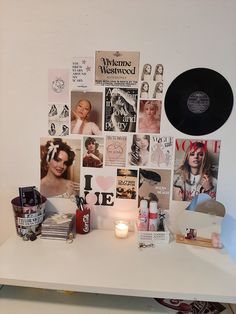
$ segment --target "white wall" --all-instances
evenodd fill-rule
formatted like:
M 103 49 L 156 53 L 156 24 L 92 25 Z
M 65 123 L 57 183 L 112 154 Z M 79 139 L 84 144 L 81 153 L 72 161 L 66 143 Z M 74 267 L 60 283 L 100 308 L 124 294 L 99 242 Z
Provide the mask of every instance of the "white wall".
M 141 61 L 160 62 L 165 66 L 165 91 L 174 78 L 185 70 L 196 67 L 209 67 L 221 73 L 230 83 L 236 96 L 236 2 L 232 0 L 121 0 L 117 1 L 113 0 L 52 0 L 44 1 L 22 0 L 0 0 L 0 129 L 1 133 L 0 174 L 0 242 L 4 241 L 14 230 L 14 223 L 10 200 L 17 195 L 19 186 L 39 185 L 39 138 L 47 135 L 47 115 L 48 111 L 47 94 L 47 68 L 70 68 L 72 56 L 94 56 L 95 50 L 110 50 L 141 51 Z M 236 171 L 235 162 L 236 151 L 235 138 L 235 125 L 236 111 L 234 107 L 230 118 L 222 128 L 204 138 L 222 140 L 217 198 L 223 202 L 229 212 L 236 216 L 235 205 L 236 201 L 235 184 Z M 171 126 L 163 110 L 161 134 L 177 137 L 187 137 Z M 179 204 L 172 202 L 171 212 L 175 212 Z

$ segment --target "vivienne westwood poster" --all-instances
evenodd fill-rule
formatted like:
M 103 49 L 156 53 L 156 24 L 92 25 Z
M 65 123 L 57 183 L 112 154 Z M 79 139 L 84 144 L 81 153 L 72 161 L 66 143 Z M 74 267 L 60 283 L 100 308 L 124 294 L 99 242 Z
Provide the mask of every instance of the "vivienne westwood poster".
M 96 51 L 95 56 L 95 84 L 99 85 L 112 86 L 137 86 L 139 78 L 139 60 L 140 54 L 139 52 L 115 51 Z

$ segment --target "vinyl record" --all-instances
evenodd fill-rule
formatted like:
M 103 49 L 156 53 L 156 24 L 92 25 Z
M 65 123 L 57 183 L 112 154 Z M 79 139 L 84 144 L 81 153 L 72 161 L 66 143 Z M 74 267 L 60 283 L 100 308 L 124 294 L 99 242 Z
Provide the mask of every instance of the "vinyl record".
M 176 77 L 167 90 L 165 98 L 165 108 L 166 114 L 171 124 L 177 129 L 185 134 L 194 135 L 205 135 L 213 132 L 220 128 L 227 120 L 231 113 L 233 105 L 233 93 L 231 87 L 226 79 L 219 73 L 213 70 L 205 68 L 194 68 L 182 73 L 177 77 Z

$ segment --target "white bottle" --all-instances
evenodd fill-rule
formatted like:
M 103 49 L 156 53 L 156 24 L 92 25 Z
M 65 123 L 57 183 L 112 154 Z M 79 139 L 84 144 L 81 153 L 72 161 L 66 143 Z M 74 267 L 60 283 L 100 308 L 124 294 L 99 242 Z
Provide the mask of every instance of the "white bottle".
M 149 231 L 157 231 L 158 212 L 157 203 L 156 201 L 151 201 L 149 205 Z
M 148 231 L 148 223 L 149 213 L 148 204 L 147 200 L 141 200 L 140 203 L 139 213 L 138 222 L 138 230 L 141 231 Z

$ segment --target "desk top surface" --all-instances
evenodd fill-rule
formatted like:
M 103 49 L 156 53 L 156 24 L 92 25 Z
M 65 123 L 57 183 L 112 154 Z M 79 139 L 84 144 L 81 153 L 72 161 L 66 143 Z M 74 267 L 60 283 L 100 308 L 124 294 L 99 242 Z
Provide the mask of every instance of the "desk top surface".
M 39 239 L 33 242 L 25 242 L 15 234 L 0 247 L 0 284 L 34 287 L 39 288 L 67 290 L 85 292 L 148 297 L 171 298 L 236 303 L 236 264 L 224 249 L 214 249 L 188 245 L 172 242 L 156 248 L 139 249 L 138 247 L 135 233 L 130 233 L 128 239 L 117 239 L 112 231 L 98 230 L 93 230 L 89 234 L 77 236 L 71 245 L 63 241 Z

